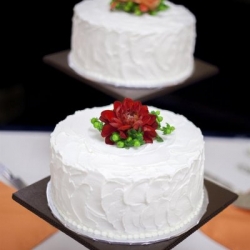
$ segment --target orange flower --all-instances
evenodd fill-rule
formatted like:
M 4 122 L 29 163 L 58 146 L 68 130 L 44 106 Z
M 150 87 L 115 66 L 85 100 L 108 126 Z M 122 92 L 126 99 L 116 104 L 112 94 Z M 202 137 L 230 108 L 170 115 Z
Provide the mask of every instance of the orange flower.
M 150 10 L 154 10 L 160 3 L 160 0 L 134 0 L 135 3 L 139 3 L 138 4 L 147 6 Z
M 143 12 L 147 12 L 149 10 L 153 10 L 160 4 L 160 0 L 133 0 L 131 1 L 138 4 L 140 8 L 141 11 Z M 120 2 L 128 2 L 132 0 L 116 0 L 118 1 L 113 2 L 111 5 L 111 9 L 114 9 L 117 3 Z

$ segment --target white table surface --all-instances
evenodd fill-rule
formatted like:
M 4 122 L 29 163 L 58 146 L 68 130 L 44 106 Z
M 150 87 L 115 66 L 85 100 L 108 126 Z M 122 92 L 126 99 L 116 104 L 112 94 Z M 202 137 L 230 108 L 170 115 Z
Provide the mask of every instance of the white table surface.
M 29 185 L 34 183 L 49 175 L 50 149 L 49 140 L 50 136 L 50 132 L 4 131 L 0 131 L 0 162 L 7 166 L 15 175 L 20 177 Z M 241 191 L 250 190 L 250 138 L 237 138 L 209 137 L 205 137 L 205 158 L 206 156 L 205 172 L 207 172 L 212 176 L 216 176 L 231 184 L 232 189 Z M 224 250 L 227 249 L 215 242 L 202 233 L 199 229 L 173 249 L 177 250 Z M 36 247 L 35 250 L 65 250 L 67 249 L 82 250 L 88 249 L 62 232 L 58 232 Z M 8 184 L 2 177 L 0 177 L 0 180 Z

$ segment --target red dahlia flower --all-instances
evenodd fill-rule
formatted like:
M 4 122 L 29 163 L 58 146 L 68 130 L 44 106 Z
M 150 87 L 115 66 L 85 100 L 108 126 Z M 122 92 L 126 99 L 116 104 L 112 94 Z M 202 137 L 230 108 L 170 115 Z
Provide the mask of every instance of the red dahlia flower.
M 101 115 L 99 119 L 105 124 L 102 129 L 101 134 L 105 139 L 106 144 L 114 144 L 110 137 L 114 132 L 118 133 L 122 139 L 126 139 L 128 136 L 128 131 L 132 129 L 142 131 L 143 135 L 143 138 L 146 143 L 152 143 L 154 138 L 157 136 L 156 130 L 158 126 L 156 119 L 156 115 L 150 114 L 146 105 L 142 105 L 140 101 L 134 101 L 129 98 L 125 98 L 123 102 L 117 101 L 114 102 L 114 110 L 108 110 L 102 111 Z

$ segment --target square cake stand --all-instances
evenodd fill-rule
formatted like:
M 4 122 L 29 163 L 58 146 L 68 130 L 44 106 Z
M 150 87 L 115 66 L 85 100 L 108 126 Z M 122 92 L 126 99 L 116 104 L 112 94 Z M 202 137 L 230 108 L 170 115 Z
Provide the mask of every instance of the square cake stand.
M 146 101 L 169 93 L 186 86 L 200 81 L 213 76 L 219 72 L 219 69 L 215 66 L 198 59 L 195 59 L 195 63 L 194 70 L 193 74 L 186 80 L 176 85 L 166 87 L 158 88 L 132 88 L 118 87 L 89 80 L 77 74 L 74 70 L 70 68 L 68 64 L 68 60 L 69 50 L 63 51 L 47 55 L 43 57 L 43 61 L 47 64 L 64 73 L 98 90 L 103 92 L 108 95 L 118 100 L 123 100 L 125 96 L 135 100 Z
M 14 193 L 13 192 L 12 198 L 18 203 L 35 214 L 77 241 L 86 247 L 91 250 L 160 250 L 164 250 L 171 249 L 182 241 L 219 213 L 223 210 L 239 197 L 238 195 L 230 191 L 219 186 L 212 182 L 205 180 L 205 186 L 208 194 L 208 198 L 209 202 L 205 213 L 199 222 L 199 223 L 186 232 L 180 235 L 170 239 L 150 244 L 140 245 L 136 245 L 114 244 L 109 243 L 92 239 L 78 234 L 65 227 L 59 220 L 54 217 L 48 205 L 46 191 L 48 182 L 50 181 L 50 176 L 49 176 L 37 182 Z

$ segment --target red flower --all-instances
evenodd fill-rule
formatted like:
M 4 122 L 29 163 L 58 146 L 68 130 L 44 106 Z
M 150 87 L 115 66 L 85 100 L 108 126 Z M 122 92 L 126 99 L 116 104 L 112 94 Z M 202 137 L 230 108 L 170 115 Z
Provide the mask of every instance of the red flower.
M 114 144 L 114 142 L 110 140 L 110 136 L 117 131 L 122 139 L 126 139 L 128 135 L 127 131 L 131 129 L 139 130 L 140 128 L 143 133 L 143 138 L 146 143 L 152 143 L 157 134 L 155 130 L 157 129 L 158 125 L 156 121 L 156 116 L 148 112 L 148 106 L 142 105 L 140 101 L 134 101 L 129 98 L 125 98 L 123 102 L 117 101 L 114 102 L 114 110 L 108 110 L 102 111 L 101 115 L 99 119 L 104 123 L 101 133 L 102 137 L 105 137 L 106 144 Z
M 160 0 L 138 0 L 135 2 L 140 2 L 140 4 L 142 4 L 146 6 L 151 10 L 153 10 L 157 8 L 160 3 Z

